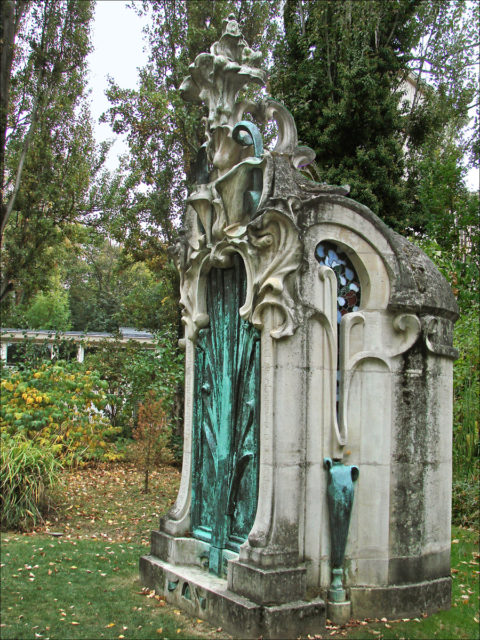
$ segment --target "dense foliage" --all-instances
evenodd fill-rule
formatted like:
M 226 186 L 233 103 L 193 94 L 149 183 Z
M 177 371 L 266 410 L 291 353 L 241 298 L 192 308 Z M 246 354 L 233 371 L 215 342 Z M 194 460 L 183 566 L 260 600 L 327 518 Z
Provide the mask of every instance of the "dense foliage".
M 18 435 L 35 442 L 37 446 L 42 447 L 53 453 L 67 466 L 93 459 L 110 459 L 115 456 L 111 449 L 111 439 L 118 431 L 107 421 L 102 412 L 108 401 L 103 390 L 106 384 L 96 371 L 86 370 L 76 363 L 59 362 L 45 363 L 38 369 L 26 367 L 19 370 L 3 371 L 1 386 L 0 415 L 0 430 L 12 436 Z
M 435 241 L 417 237 L 410 239 L 421 247 L 433 261 L 451 284 L 459 304 L 460 316 L 455 325 L 454 332 L 454 345 L 460 354 L 453 367 L 453 487 L 452 520 L 456 525 L 471 526 L 477 524 L 480 511 L 480 497 L 478 491 L 480 476 L 480 367 L 479 358 L 480 346 L 478 326 L 480 311 L 478 296 L 478 246 L 466 247 L 457 247 L 457 251 L 445 250 Z
M 271 84 L 274 95 L 284 100 L 296 119 L 300 139 L 315 150 L 321 179 L 331 184 L 350 184 L 352 196 L 390 221 L 402 216 L 401 211 L 405 204 L 405 193 L 402 183 L 404 160 L 401 131 L 400 94 L 393 90 L 398 83 L 397 78 L 405 71 L 407 58 L 404 52 L 410 50 L 412 36 L 404 26 L 414 13 L 414 4 L 404 1 L 397 10 L 385 10 L 385 4 L 374 1 L 332 3 L 325 1 L 309 3 L 287 0 L 284 11 L 285 39 L 276 49 L 276 61 Z
M 119 339 L 115 341 L 105 341 L 98 343 L 94 351 L 85 358 L 86 365 L 96 372 L 104 382 L 107 404 L 104 410 L 112 425 L 120 430 L 123 437 L 130 438 L 137 423 L 138 406 L 152 389 L 157 398 L 162 398 L 163 409 L 173 429 L 177 428 L 181 418 L 178 405 L 178 396 L 182 388 L 181 383 L 183 375 L 183 355 L 177 349 L 175 332 L 165 331 L 158 334 L 155 350 L 148 350 L 132 340 L 123 344 Z
M 158 331 L 177 322 L 177 276 L 173 266 L 167 259 L 165 248 L 153 258 L 146 261 L 136 261 L 119 246 L 110 242 L 97 239 L 81 246 L 77 254 L 71 255 L 65 265 L 65 282 L 68 293 L 73 329 L 89 331 L 114 331 L 123 325 L 151 331 Z
M 60 0 L 42 1 L 7 0 L 3 2 L 1 12 L 3 37 L 0 76 L 2 86 L 0 110 L 0 135 L 2 270 L 0 301 L 11 291 L 17 300 L 35 293 L 47 282 L 50 273 L 72 242 L 76 242 L 81 230 L 78 224 L 88 207 L 90 186 L 101 163 L 101 153 L 95 147 L 86 100 L 86 58 L 90 48 L 90 28 L 93 12 L 93 1 Z
M 478 60 L 478 33 L 479 5 L 468 4 L 461 0 L 396 0 L 392 2 L 377 0 L 347 0 L 343 2 L 287 0 L 284 6 L 285 39 L 277 45 L 271 83 L 272 94 L 284 101 L 295 117 L 301 140 L 315 150 L 321 179 L 332 184 L 350 184 L 352 197 L 368 206 L 391 226 L 402 232 L 409 227 L 425 232 L 454 227 L 465 228 L 456 210 L 462 206 L 466 190 L 462 181 L 462 162 L 465 152 L 474 150 L 473 139 L 463 139 L 469 108 L 478 92 L 478 80 L 475 64 Z M 432 186 L 438 190 L 432 202 Z

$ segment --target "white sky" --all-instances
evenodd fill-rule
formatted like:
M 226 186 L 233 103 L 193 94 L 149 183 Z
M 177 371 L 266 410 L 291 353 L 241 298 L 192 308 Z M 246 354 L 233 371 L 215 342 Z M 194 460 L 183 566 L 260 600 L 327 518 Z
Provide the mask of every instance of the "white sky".
M 109 105 L 105 92 L 108 86 L 107 75 L 111 76 L 122 88 L 136 88 L 138 79 L 138 68 L 143 67 L 147 61 L 142 35 L 142 29 L 144 25 L 144 19 L 139 17 L 132 9 L 128 8 L 126 0 L 97 0 L 92 35 L 93 50 L 89 57 L 91 100 L 91 106 L 97 142 L 109 139 L 115 140 L 107 161 L 107 169 L 114 170 L 118 165 L 118 156 L 124 153 L 128 150 L 127 146 L 120 136 L 114 134 L 108 124 L 100 124 L 98 121 L 102 113 L 108 109 Z
M 136 88 L 138 78 L 138 69 L 144 66 L 147 61 L 142 34 L 145 18 L 139 18 L 132 9 L 128 8 L 126 0 L 97 0 L 92 36 L 93 51 L 89 57 L 92 116 L 94 120 L 97 142 L 113 138 L 115 142 L 110 152 L 106 165 L 108 169 L 113 170 L 118 166 L 118 157 L 129 149 L 121 137 L 113 133 L 108 124 L 98 124 L 99 116 L 110 106 L 104 92 L 107 87 L 107 75 L 111 75 L 121 88 Z M 467 175 L 467 186 L 472 190 L 479 190 L 479 169 L 471 169 Z

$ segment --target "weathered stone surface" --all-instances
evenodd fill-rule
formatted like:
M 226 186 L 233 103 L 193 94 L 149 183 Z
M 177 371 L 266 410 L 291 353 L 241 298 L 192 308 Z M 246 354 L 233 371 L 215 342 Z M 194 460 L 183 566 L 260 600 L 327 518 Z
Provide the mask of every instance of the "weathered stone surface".
M 421 576 L 428 580 L 449 577 L 450 573 L 450 544 L 448 547 L 442 551 L 427 553 L 410 557 L 391 557 L 389 560 L 389 584 L 399 585 L 413 583 Z
M 306 592 L 306 571 L 305 567 L 265 569 L 250 566 L 237 561 L 229 562 L 228 585 L 231 590 L 261 604 L 267 605 L 276 604 L 282 604 L 302 599 Z
M 333 624 L 338 625 L 343 625 L 349 622 L 351 618 L 351 601 L 335 602 L 327 601 L 327 617 Z
M 325 605 L 323 600 L 317 598 L 310 601 L 302 600 L 291 601 L 287 604 L 268 606 L 258 604 L 228 589 L 225 581 L 196 567 L 170 564 L 162 561 L 153 556 L 143 556 L 140 560 L 140 577 L 143 584 L 165 596 L 168 602 L 184 610 L 191 615 L 221 626 L 228 632 L 239 638 L 287 638 L 316 633 L 325 626 Z
M 369 617 L 381 617 L 385 616 L 391 619 L 402 617 L 412 617 L 419 616 L 423 613 L 431 614 L 443 609 L 449 609 L 451 605 L 451 577 L 439 578 L 441 579 L 423 581 L 407 585 L 391 585 L 387 587 L 351 587 L 350 592 L 350 597 L 352 604 L 352 609 L 356 618 Z

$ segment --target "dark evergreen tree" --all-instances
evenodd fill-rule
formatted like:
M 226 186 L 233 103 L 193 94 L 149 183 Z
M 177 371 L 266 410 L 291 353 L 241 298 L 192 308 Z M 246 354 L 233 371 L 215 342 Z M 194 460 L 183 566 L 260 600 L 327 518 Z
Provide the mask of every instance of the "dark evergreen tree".
M 415 34 L 410 21 L 420 3 L 416 0 L 399 0 L 387 3 L 376 0 L 347 0 L 343 2 L 287 0 L 284 9 L 285 39 L 276 49 L 274 70 L 271 82 L 271 93 L 284 101 L 295 117 L 301 141 L 314 149 L 321 180 L 333 184 L 350 184 L 352 198 L 368 206 L 392 226 L 402 228 L 409 211 L 404 181 L 405 170 L 399 85 L 406 72 L 408 56 L 404 53 L 410 51 Z

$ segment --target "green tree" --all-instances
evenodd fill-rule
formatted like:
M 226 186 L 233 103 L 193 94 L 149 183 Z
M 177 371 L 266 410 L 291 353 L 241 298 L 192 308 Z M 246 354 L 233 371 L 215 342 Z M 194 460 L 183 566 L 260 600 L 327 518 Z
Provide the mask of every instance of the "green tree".
M 89 192 L 93 176 L 101 164 L 104 150 L 95 148 L 88 109 L 85 99 L 86 81 L 86 57 L 90 49 L 90 27 L 93 11 L 93 1 L 58 0 L 22 2 L 18 0 L 2 3 L 2 28 L 4 36 L 1 71 L 2 95 L 0 119 L 2 200 L 1 204 L 2 246 L 2 271 L 0 300 L 4 301 L 9 292 L 14 292 L 16 304 L 28 298 L 47 285 L 51 271 L 59 262 L 65 249 L 79 240 L 83 230 L 77 225 L 84 215 L 91 212 Z
M 401 94 L 394 90 L 405 71 L 408 58 L 405 54 L 413 45 L 413 33 L 405 26 L 414 15 L 416 3 L 409 0 L 387 3 L 369 0 L 343 2 L 287 0 L 284 10 L 285 40 L 277 47 L 271 85 L 272 93 L 284 101 L 295 117 L 301 140 L 315 150 L 321 179 L 332 184 L 350 184 L 352 196 L 392 223 L 406 215 L 405 191 L 402 181 L 405 169 L 402 141 L 402 124 L 399 106 Z
M 65 281 L 69 294 L 72 323 L 74 330 L 97 331 L 114 331 L 123 325 L 151 331 L 158 331 L 174 324 L 177 318 L 178 296 L 175 287 L 177 277 L 173 270 L 173 265 L 168 261 L 165 247 L 159 246 L 162 252 L 146 261 L 136 261 L 124 251 L 122 246 L 91 235 L 92 240 L 82 245 L 77 252 L 72 252 L 64 264 Z
M 407 124 L 405 128 L 405 139 L 412 138 L 415 144 L 410 145 L 414 150 L 423 141 L 442 143 L 442 139 L 449 130 L 454 132 L 454 138 L 464 151 L 473 153 L 473 143 L 476 136 L 474 131 L 467 133 L 468 111 L 475 110 L 478 118 L 478 90 L 479 86 L 478 69 L 480 51 L 479 46 L 480 4 L 464 0 L 438 0 L 434 2 L 424 0 L 418 5 L 413 26 L 416 30 L 416 45 L 409 53 L 408 69 L 413 72 L 416 82 L 413 98 L 407 106 Z M 473 155 L 470 161 L 474 161 Z
M 157 398 L 161 399 L 163 409 L 167 416 L 170 425 L 178 431 L 181 417 L 177 405 L 177 396 L 183 373 L 183 354 L 179 353 L 177 346 L 176 333 L 170 329 L 157 333 L 157 343 L 154 350 L 147 350 L 136 342 L 130 341 L 126 343 L 106 341 L 98 343 L 97 347 L 93 353 L 87 355 L 85 362 L 92 370 L 97 371 L 106 384 L 107 405 L 105 411 L 113 427 L 121 427 L 123 436 L 130 437 L 137 422 L 138 406 L 149 391 L 153 390 Z
M 58 281 L 55 286 L 45 292 L 41 291 L 34 296 L 32 303 L 25 315 L 28 328 L 61 331 L 68 331 L 71 327 L 70 310 L 69 305 L 68 292 L 61 287 Z

